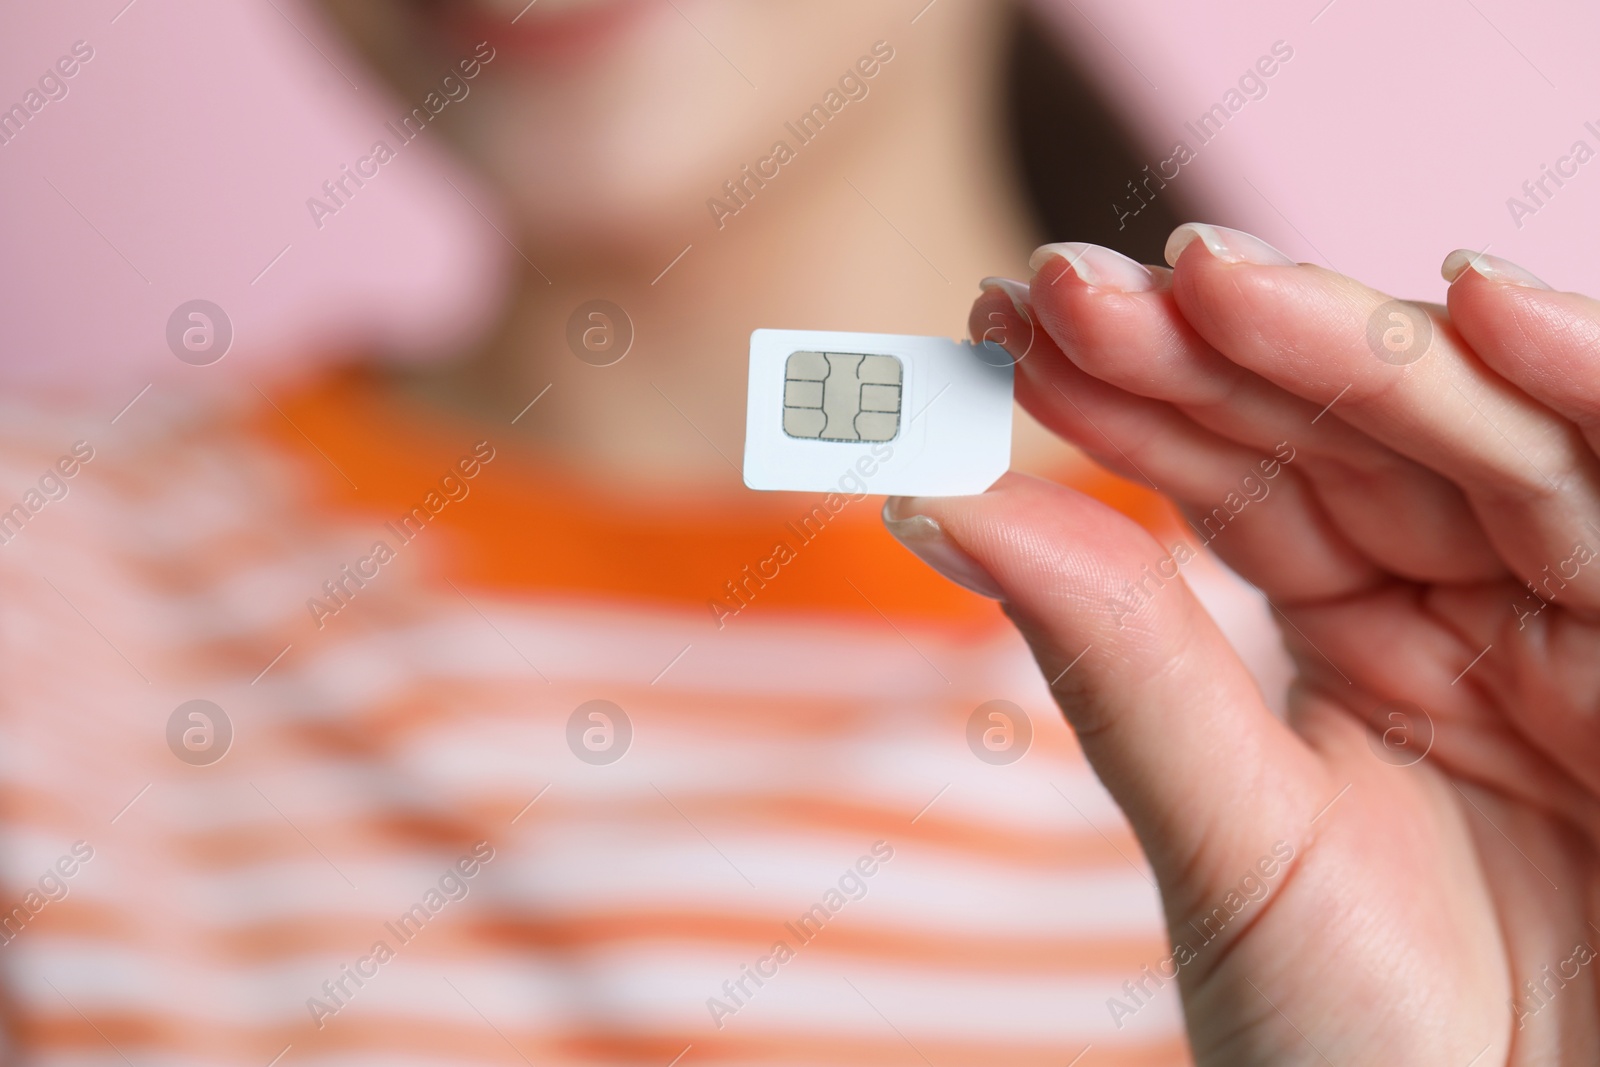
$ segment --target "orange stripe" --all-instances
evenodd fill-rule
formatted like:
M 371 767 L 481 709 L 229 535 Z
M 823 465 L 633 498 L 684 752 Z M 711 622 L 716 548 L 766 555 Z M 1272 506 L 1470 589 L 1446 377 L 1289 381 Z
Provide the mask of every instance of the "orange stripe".
M 13 943 L 26 944 L 39 937 L 68 937 L 101 940 L 107 947 L 119 948 L 136 943 L 140 923 L 123 905 L 87 901 L 77 895 L 50 903 L 17 931 L 15 922 L 7 931 Z
M 882 701 L 864 696 L 827 694 L 798 697 L 774 692 L 659 688 L 603 678 L 546 685 L 530 680 L 506 682 L 447 676 L 415 680 L 403 695 L 376 702 L 339 721 L 301 721 L 284 724 L 284 731 L 314 749 L 353 757 L 393 752 L 408 742 L 431 743 L 414 735 L 459 728 L 463 707 L 472 707 L 475 723 L 512 719 L 520 726 L 563 724 L 576 706 L 599 694 L 620 704 L 638 723 L 647 718 L 655 727 L 717 736 L 723 744 L 769 744 L 795 740 L 864 740 L 880 736 L 883 726 Z M 1064 771 L 1083 766 L 1082 755 L 1054 705 L 1026 707 L 1034 725 L 1034 746 L 1027 757 L 1057 760 Z M 918 711 L 931 732 L 947 732 L 959 738 L 978 701 L 931 696 Z M 694 737 L 680 737 L 672 743 L 694 745 Z
M 82 829 L 85 821 L 79 808 L 62 800 L 60 796 L 30 785 L 13 781 L 0 781 L 0 818 L 9 829 L 27 828 L 56 831 L 76 836 Z
M 571 474 L 507 436 L 491 442 L 498 454 L 468 485 L 468 497 L 445 505 L 424 531 L 431 541 L 447 530 L 453 536 L 448 570 L 460 580 L 491 586 L 678 604 L 705 610 L 751 567 L 771 558 L 780 541 L 796 553 L 771 582 L 750 585 L 752 615 L 805 607 L 867 618 L 877 612 L 840 576 L 847 575 L 887 614 L 935 618 L 974 633 L 1004 625 L 995 605 L 938 578 L 891 540 L 878 521 L 875 497 L 852 503 L 810 528 L 796 529 L 826 499 L 820 495 L 707 492 L 663 494 L 615 493 Z M 322 501 L 338 510 L 363 513 L 375 526 L 408 513 L 471 448 L 479 430 L 447 421 L 437 410 L 401 397 L 374 372 L 358 370 L 329 376 L 278 402 L 286 414 L 362 487 L 358 492 L 306 448 L 304 440 L 272 408 L 263 405 L 253 429 L 295 462 Z M 1131 483 L 1075 466 L 1073 478 L 1107 501 L 1152 525 L 1171 525 L 1173 513 L 1160 497 Z
M 672 803 L 699 826 L 752 828 L 773 836 L 786 832 L 847 835 L 868 842 L 884 838 L 896 846 L 935 848 L 1011 866 L 1039 870 L 1094 870 L 1122 868 L 1139 848 L 1126 826 L 1113 826 L 1100 833 L 1091 828 L 1021 831 L 994 823 L 962 819 L 940 813 L 936 807 L 911 824 L 912 811 L 807 794 L 739 795 L 732 804 L 728 794 L 700 795 L 673 795 Z M 382 812 L 322 822 L 315 829 L 319 848 L 341 858 L 386 857 L 389 846 L 449 851 L 492 836 L 485 828 L 505 824 L 528 800 L 523 797 L 491 807 L 454 817 L 401 812 Z M 303 837 L 280 822 L 261 821 L 173 835 L 174 847 L 199 867 L 226 871 L 281 859 L 314 859 Z M 618 825 L 662 828 L 685 835 L 693 833 L 674 808 L 655 797 L 563 802 L 553 792 L 523 816 L 527 824 Z
M 866 926 L 848 921 L 829 922 L 807 942 L 770 916 L 641 908 L 536 918 L 510 913 L 465 913 L 457 919 L 447 911 L 404 943 L 372 916 L 286 920 L 247 925 L 210 933 L 205 940 L 236 964 L 261 963 L 344 945 L 349 953 L 365 954 L 378 939 L 403 952 L 431 958 L 482 959 L 488 953 L 524 951 L 563 956 L 642 942 L 672 942 L 685 951 L 708 945 L 731 946 L 759 955 L 781 940 L 808 954 L 851 957 L 892 967 L 939 967 L 965 971 L 1058 976 L 1093 974 L 1130 975 L 1171 952 L 1159 936 L 1039 935 L 977 934 Z
M 102 950 L 160 951 L 238 971 L 304 955 L 326 953 L 352 958 L 365 954 L 380 939 L 410 957 L 472 965 L 509 952 L 537 952 L 569 959 L 616 947 L 664 943 L 683 952 L 714 946 L 737 949 L 755 958 L 779 940 L 800 949 L 803 942 L 770 916 L 648 910 L 621 910 L 539 919 L 504 912 L 451 917 L 448 912 L 403 943 L 376 916 L 298 916 L 291 919 L 214 928 L 184 927 L 185 939 L 175 944 L 165 925 L 147 926 L 120 908 L 63 902 L 59 909 L 48 909 L 16 938 L 23 941 L 45 936 L 96 940 Z M 1159 936 L 1039 935 L 1016 936 L 895 929 L 833 923 L 802 945 L 808 955 L 849 958 L 889 968 L 945 968 L 958 973 L 1067 977 L 1134 975 L 1143 967 L 1171 953 Z

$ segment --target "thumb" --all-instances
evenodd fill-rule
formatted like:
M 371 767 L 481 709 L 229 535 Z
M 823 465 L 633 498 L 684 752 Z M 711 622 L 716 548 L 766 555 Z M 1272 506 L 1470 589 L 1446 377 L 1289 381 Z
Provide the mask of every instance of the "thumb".
M 1251 674 L 1183 580 L 1180 568 L 1198 552 L 1183 542 L 1166 549 L 1138 524 L 1081 493 L 1031 477 L 1010 473 L 983 495 L 963 498 L 892 498 L 883 509 L 887 527 L 913 552 L 954 581 L 1002 600 L 1006 612 L 1024 635 L 1093 767 L 1130 821 L 1158 877 L 1175 927 L 1195 904 L 1214 903 L 1280 841 L 1294 846 L 1323 797 L 1325 773 L 1313 752 L 1268 709 Z

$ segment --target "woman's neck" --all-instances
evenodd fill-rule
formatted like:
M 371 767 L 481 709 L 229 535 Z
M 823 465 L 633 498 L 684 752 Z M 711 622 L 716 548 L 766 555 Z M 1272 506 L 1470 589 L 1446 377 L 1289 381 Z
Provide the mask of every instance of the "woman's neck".
M 644 242 L 629 258 L 544 260 L 519 286 L 500 326 L 469 356 L 410 376 L 410 386 L 484 422 L 509 423 L 535 395 L 540 398 L 507 432 L 605 480 L 677 488 L 736 485 L 743 436 L 748 336 L 759 326 L 961 335 L 980 276 L 1021 273 L 1034 238 L 1019 208 L 999 118 L 999 27 L 983 25 L 960 34 L 960 62 L 906 42 L 865 99 L 853 103 L 813 141 L 800 146 L 775 118 L 775 130 L 795 148 L 795 157 L 717 228 L 709 224 L 687 235 Z M 566 326 L 575 308 L 597 298 L 624 308 L 635 334 L 627 356 L 609 367 L 587 364 L 569 349 Z

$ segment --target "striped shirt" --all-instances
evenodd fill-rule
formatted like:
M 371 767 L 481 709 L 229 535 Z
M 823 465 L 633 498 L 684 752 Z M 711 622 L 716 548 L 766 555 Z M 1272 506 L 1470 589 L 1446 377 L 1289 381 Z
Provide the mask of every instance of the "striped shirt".
M 516 439 L 461 428 L 346 373 L 279 395 L 188 394 L 163 383 L 124 415 L 68 402 L 8 402 L 0 424 L 5 745 L 0 746 L 1 1024 L 13 1061 L 44 1064 L 202 1064 L 879 1065 L 1155 1065 L 1187 1062 L 1174 986 L 1145 976 L 1166 955 L 1157 896 L 1131 833 L 1081 757 L 1029 655 L 995 605 L 935 577 L 882 531 L 875 500 L 733 493 L 624 497 L 578 479 Z M 1154 499 L 1084 471 L 1084 484 L 1151 524 L 1165 521 Z

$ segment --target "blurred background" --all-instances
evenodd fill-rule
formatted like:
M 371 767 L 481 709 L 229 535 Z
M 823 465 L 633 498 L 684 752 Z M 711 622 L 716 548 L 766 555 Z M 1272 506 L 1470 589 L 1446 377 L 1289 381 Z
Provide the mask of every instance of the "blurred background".
M 94 59 L 0 153 L 6 248 L 0 297 L 0 367 L 7 376 L 141 379 L 175 370 L 163 344 L 167 315 L 185 299 L 207 298 L 227 309 L 237 332 L 231 360 L 265 373 L 307 353 L 374 341 L 396 353 L 437 351 L 484 319 L 518 253 L 494 229 L 502 210 L 426 136 L 345 212 L 318 231 L 304 202 L 406 107 L 299 1 L 184 2 L 176 0 L 72 0 L 63 4 L 9 4 L 0 15 L 0 99 L 10 106 L 79 39 L 94 48 Z M 1041 0 L 1040 13 L 1136 135 L 1142 158 L 1154 168 L 1203 115 L 1276 40 L 1288 42 L 1295 56 L 1165 190 L 1209 219 L 1256 232 L 1297 258 L 1330 265 L 1406 296 L 1433 300 L 1443 292 L 1436 265 L 1453 246 L 1488 248 L 1540 270 L 1557 287 L 1594 290 L 1600 277 L 1569 236 L 1600 224 L 1600 197 L 1557 194 L 1518 227 L 1506 203 L 1581 138 L 1600 143 L 1587 129 L 1599 77 L 1587 52 L 1593 12 L 1574 2 L 1522 6 L 1506 0 L 1430 0 L 1382 5 L 1353 0 L 1195 5 L 1155 0 Z M 740 239 L 717 231 L 699 198 L 684 203 L 679 231 L 659 235 L 659 270 L 688 243 Z M 735 92 L 756 93 L 704 43 L 705 63 Z M 913 48 L 918 27 L 907 25 L 899 43 Z M 737 63 L 737 41 L 720 42 Z

